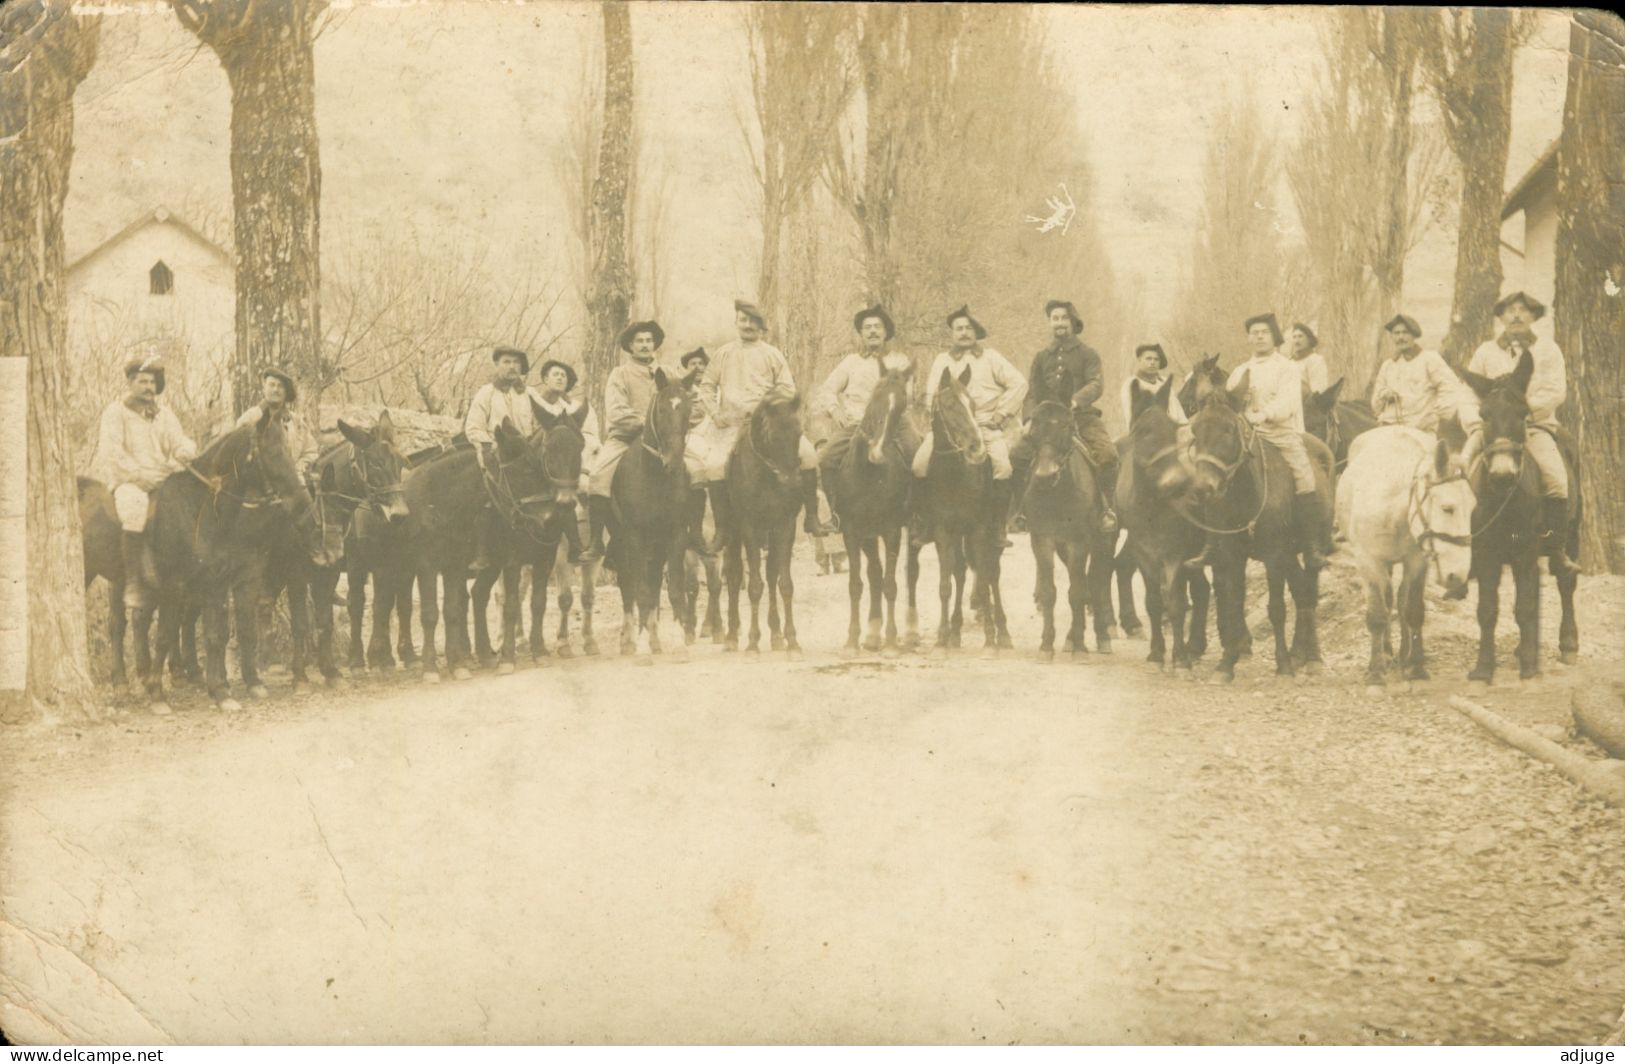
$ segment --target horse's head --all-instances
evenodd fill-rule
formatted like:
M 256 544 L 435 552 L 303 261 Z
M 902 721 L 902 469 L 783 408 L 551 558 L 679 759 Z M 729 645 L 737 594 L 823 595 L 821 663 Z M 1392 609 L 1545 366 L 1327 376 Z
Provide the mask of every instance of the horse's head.
M 1433 564 L 1436 579 L 1449 594 L 1458 595 L 1466 590 L 1471 560 L 1471 518 L 1476 499 L 1460 457 L 1444 439 L 1438 439 L 1431 462 L 1419 467 L 1412 487 L 1408 517 L 1410 531 Z
M 550 489 L 552 501 L 573 506 L 579 486 L 585 438 L 581 430 L 589 410 L 584 403 L 575 410 L 555 415 L 531 400 L 536 429 L 528 442 L 539 458 Z
M 384 410 L 371 430 L 351 425 L 340 419 L 337 426 L 351 448 L 348 464 L 335 461 L 323 465 L 320 473 L 322 492 L 342 493 L 360 499 L 392 523 L 402 521 L 408 514 L 402 482 L 406 462 L 394 445 L 395 438 L 389 412 Z
M 1252 437 L 1251 427 L 1242 412 L 1245 408 L 1249 376 L 1244 370 L 1234 389 L 1227 389 L 1221 380 L 1198 389 L 1202 396 L 1200 408 L 1190 422 L 1191 433 L 1190 456 L 1194 467 L 1192 488 L 1199 502 L 1205 502 L 1224 492 L 1247 459 Z
M 1224 390 L 1225 373 L 1218 365 L 1221 355 L 1216 353 L 1211 355 L 1204 354 L 1180 389 L 1177 397 L 1188 419 L 1193 417 L 1209 397 Z
M 751 416 L 748 428 L 750 448 L 785 487 L 792 487 L 799 482 L 799 450 L 801 433 L 799 397 L 771 397 L 761 402 Z
M 1511 374 L 1492 379 L 1464 370 L 1461 376 L 1478 397 L 1483 429 L 1484 454 L 1491 483 L 1504 487 L 1517 477 L 1522 467 L 1527 433 L 1526 421 L 1530 412 L 1526 397 L 1527 387 L 1533 372 L 1532 357 L 1526 349 Z
M 975 419 L 975 405 L 969 394 L 970 368 L 966 367 L 957 379 L 946 367 L 940 376 L 932 405 L 933 447 L 934 452 L 961 453 L 968 464 L 980 464 L 987 456 L 984 443 Z
M 263 416 L 254 424 L 235 427 L 211 444 L 192 464 L 218 495 L 237 503 L 245 513 L 261 512 L 279 515 L 290 521 L 314 559 L 320 550 L 320 530 L 308 490 L 299 475 L 280 418 Z
M 1171 379 L 1164 383 L 1152 397 L 1135 394 L 1130 432 L 1130 451 L 1137 482 L 1150 486 L 1153 491 L 1164 496 L 1179 496 L 1191 486 L 1191 471 L 1181 459 L 1178 437 L 1178 425 L 1168 413 L 1168 399 L 1172 384 Z
M 906 409 L 908 401 L 908 386 L 904 372 L 885 370 L 867 405 L 857 431 L 866 444 L 865 453 L 870 464 L 880 465 L 885 462 L 887 445 L 897 438 L 898 424 Z
M 539 427 L 528 440 L 506 416 L 493 432 L 497 460 L 494 469 L 487 468 L 488 487 L 497 498 L 500 508 L 511 522 L 523 519 L 545 525 L 557 508 L 557 492 L 544 464 L 543 448 L 549 429 Z M 575 465 L 579 473 L 580 445 L 577 441 L 575 455 Z M 576 482 L 572 479 L 569 486 L 569 498 L 573 501 Z M 569 443 L 560 440 L 567 450 Z
M 1048 481 L 1059 476 L 1073 447 L 1073 418 L 1069 405 L 1056 401 L 1046 401 L 1039 404 L 1032 416 L 1029 436 L 1036 453 L 1032 474 L 1034 481 Z
M 655 391 L 646 415 L 642 435 L 643 446 L 659 458 L 666 473 L 672 474 L 682 467 L 693 402 L 692 389 L 684 378 L 669 377 L 661 368 L 654 371 Z
M 1340 426 L 1337 414 L 1340 393 L 1345 379 L 1340 378 L 1324 391 L 1314 392 L 1305 386 L 1303 408 L 1305 430 L 1323 442 L 1336 454 L 1339 449 Z

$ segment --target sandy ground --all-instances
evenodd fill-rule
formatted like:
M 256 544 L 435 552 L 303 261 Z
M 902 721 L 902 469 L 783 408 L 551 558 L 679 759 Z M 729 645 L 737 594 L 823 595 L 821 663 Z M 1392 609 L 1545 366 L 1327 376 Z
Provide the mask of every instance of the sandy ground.
M 356 1042 L 922 1041 L 927 1042 L 1595 1042 L 1617 1021 L 1625 991 L 1625 812 L 1609 809 L 1444 706 L 1471 662 L 1471 603 L 1433 605 L 1434 681 L 1372 699 L 1364 693 L 1363 597 L 1346 569 L 1327 575 L 1323 631 L 1329 670 L 1305 685 L 1274 679 L 1265 640 L 1230 688 L 1161 675 L 1144 663 L 1144 641 L 1118 640 L 1115 654 L 1037 665 L 1030 554 L 1020 536 L 1005 562 L 1015 653 L 843 661 L 845 577 L 821 575 L 800 547 L 797 611 L 806 660 L 749 662 L 705 643 L 646 667 L 610 655 L 425 688 L 409 678 L 359 680 L 349 693 L 287 694 L 222 715 L 193 693 L 160 720 L 129 701 L 103 726 L 10 731 L 3 825 L 0 1021 L 13 1041 Z M 1581 585 L 1582 665 L 1562 670 L 1548 637 L 1546 678 L 1471 692 L 1486 704 L 1562 738 L 1574 686 L 1620 680 L 1625 587 L 1600 577 Z M 599 594 L 600 642 L 613 649 L 619 596 Z M 935 624 L 934 571 L 928 551 L 922 621 Z

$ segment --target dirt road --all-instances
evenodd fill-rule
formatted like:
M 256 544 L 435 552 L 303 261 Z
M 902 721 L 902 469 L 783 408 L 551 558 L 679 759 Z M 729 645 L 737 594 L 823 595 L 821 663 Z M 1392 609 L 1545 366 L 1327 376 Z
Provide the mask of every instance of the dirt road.
M 648 668 L 613 658 L 581 659 L 463 683 L 363 682 L 347 695 L 277 696 L 231 717 L 181 699 L 172 719 L 128 711 L 106 726 L 12 733 L 4 826 L 5 920 L 0 929 L 0 1021 L 15 1041 L 633 1041 L 1586 1042 L 1601 1037 L 1625 1000 L 1625 819 L 1445 708 L 1471 647 L 1456 615 L 1439 618 L 1434 682 L 1374 700 L 1362 694 L 1364 631 L 1346 572 L 1327 577 L 1327 673 L 1303 686 L 1274 679 L 1267 660 L 1245 661 L 1232 688 L 1160 676 L 1143 663 L 1143 641 L 1119 641 L 1115 656 L 1037 665 L 1030 554 L 1019 538 L 1005 569 L 1017 654 L 841 661 L 846 582 L 798 561 L 798 619 L 807 659 L 748 663 L 707 644 Z M 1620 587 L 1601 580 L 1582 593 L 1588 663 L 1529 688 L 1493 689 L 1479 697 L 1528 723 L 1551 726 L 1571 684 L 1619 678 Z M 600 596 L 601 640 L 613 647 L 613 594 Z

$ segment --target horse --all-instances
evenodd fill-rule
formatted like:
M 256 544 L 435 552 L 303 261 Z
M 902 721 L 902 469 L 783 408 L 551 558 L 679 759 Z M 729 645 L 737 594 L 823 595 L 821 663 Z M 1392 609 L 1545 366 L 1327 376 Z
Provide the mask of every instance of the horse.
M 557 605 L 560 615 L 556 633 L 557 655 L 562 658 L 573 657 L 569 625 L 570 615 L 579 592 L 582 614 L 581 629 L 583 654 L 590 656 L 600 653 L 594 634 L 593 619 L 595 604 L 595 590 L 602 560 L 585 560 L 570 562 L 568 542 L 560 544 L 556 551 L 551 572 L 557 587 Z M 585 516 L 578 511 L 576 518 L 580 534 L 585 539 L 589 533 Z
M 169 475 L 153 494 L 154 512 L 148 528 L 157 562 L 158 637 L 156 655 L 145 682 L 154 713 L 168 713 L 162 686 L 165 661 L 177 651 L 178 635 L 194 603 L 201 608 L 205 639 L 205 683 L 212 701 L 224 710 L 241 708 L 230 696 L 224 668 L 228 628 L 226 594 L 233 595 L 241 677 L 252 698 L 267 695 L 257 673 L 258 595 L 267 551 L 290 518 L 303 549 L 313 556 L 319 547 L 313 503 L 296 470 L 279 419 L 265 417 L 256 424 L 233 428 L 214 441 L 183 470 Z
M 409 606 L 411 569 L 406 548 L 406 506 L 403 483 L 406 460 L 396 448 L 392 422 L 387 410 L 382 412 L 371 430 L 338 421 L 342 441 L 323 450 L 312 467 L 316 503 L 323 535 L 323 559 L 310 566 L 306 578 L 314 611 L 317 666 L 327 685 L 337 685 L 341 679 L 333 654 L 333 612 L 340 571 L 347 575 L 347 605 L 351 623 L 348 663 L 351 672 L 365 671 L 369 657 L 374 668 L 393 668 L 389 637 L 389 612 Z M 364 654 L 361 634 L 369 574 L 375 586 L 372 642 Z M 302 652 L 297 639 L 293 671 L 295 683 L 303 682 Z M 402 618 L 403 638 L 410 640 Z
M 720 603 L 724 582 L 721 575 L 721 560 L 716 552 L 699 549 L 691 542 L 685 548 L 680 582 L 668 580 L 668 595 L 674 595 L 673 608 L 678 616 L 694 623 L 698 635 L 710 637 L 713 643 L 723 643 L 725 629 L 722 623 Z M 702 573 L 706 602 L 703 621 L 699 620 Z
M 486 503 L 495 507 L 500 526 L 510 536 L 519 528 L 533 529 L 552 514 L 555 507 L 546 474 L 537 454 L 508 418 L 494 432 L 494 468 L 481 470 L 475 449 L 463 447 L 446 450 L 411 471 L 404 480 L 408 530 L 419 591 L 423 637 L 422 679 L 429 684 L 441 680 L 435 640 L 441 612 L 436 589 L 443 589 L 446 626 L 445 659 L 456 680 L 472 676 L 467 666 L 473 657 L 468 630 L 468 569 L 472 556 L 476 521 L 483 520 Z M 518 607 L 516 596 L 510 595 L 504 605 L 505 644 L 511 654 Z
M 1539 557 L 1564 549 L 1570 558 L 1578 558 L 1581 502 L 1572 448 L 1559 441 L 1570 483 L 1568 543 L 1542 545 L 1543 501 L 1538 471 L 1526 454 L 1529 409 L 1525 395 L 1533 369 L 1533 359 L 1526 350 L 1511 373 L 1493 380 L 1465 370 L 1461 377 L 1479 398 L 1483 429 L 1483 450 L 1471 473 L 1476 502 L 1472 517 L 1472 570 L 1477 580 L 1477 616 L 1480 632 L 1477 662 L 1467 678 L 1486 684 L 1491 682 L 1496 665 L 1494 638 L 1498 615 L 1499 587 L 1503 568 L 1511 568 L 1516 590 L 1514 614 L 1520 635 L 1517 656 L 1522 680 L 1539 675 Z M 1573 603 L 1578 576 L 1553 558 L 1549 562 L 1561 598 L 1560 661 L 1572 665 L 1577 659 L 1579 643 Z
M 1355 439 L 1379 424 L 1367 401 L 1345 401 L 1338 399 L 1345 381 L 1341 377 L 1322 392 L 1305 390 L 1303 404 L 1305 430 L 1325 444 L 1332 453 L 1337 471 L 1343 470 L 1348 463 L 1350 446 Z
M 1097 651 L 1110 654 L 1111 640 L 1105 600 L 1109 594 L 1111 542 L 1100 530 L 1100 510 L 1094 472 L 1076 438 L 1072 412 L 1066 404 L 1046 400 L 1034 410 L 1029 431 L 1036 453 L 1022 504 L 1037 569 L 1035 597 L 1044 621 L 1038 660 L 1049 663 L 1054 660 L 1056 586 L 1054 561 L 1058 553 L 1069 574 L 1070 625 L 1064 646 L 1074 657 L 1086 653 L 1085 636 L 1086 609 L 1093 609 Z
M 747 653 L 759 654 L 759 608 L 764 586 L 768 593 L 768 616 L 772 650 L 785 649 L 791 661 L 801 658 L 793 617 L 793 582 L 790 563 L 795 534 L 795 518 L 802 505 L 798 450 L 801 433 L 799 397 L 765 399 L 751 414 L 727 462 L 726 477 L 729 508 L 722 520 L 725 577 L 728 589 L 728 629 L 724 642 L 725 651 L 738 650 L 740 618 L 739 594 L 744 578 L 744 558 L 748 555 L 751 623 Z M 783 597 L 783 625 L 781 630 L 778 598 Z
M 1206 628 L 1210 586 L 1203 570 L 1188 571 L 1183 562 L 1201 549 L 1204 535 L 1181 514 L 1178 503 L 1192 476 L 1182 460 L 1178 424 L 1167 413 L 1167 391 L 1173 386 L 1170 380 L 1150 399 L 1136 395 L 1118 488 L 1118 514 L 1127 534 L 1124 551 L 1131 555 L 1146 587 L 1146 608 L 1151 628 L 1147 661 L 1187 672 L 1207 648 Z M 1174 644 L 1169 662 L 1163 618 L 1168 618 Z M 1122 596 L 1125 614 L 1132 610 L 1130 594 Z
M 532 663 L 543 663 L 548 655 L 545 639 L 545 616 L 548 579 L 565 537 L 565 522 L 577 520 L 576 493 L 579 485 L 584 437 L 581 430 L 589 411 L 585 404 L 568 413 L 555 415 L 532 402 L 536 428 L 526 443 L 539 460 L 549 488 L 541 501 L 544 507 L 535 520 L 514 524 L 509 533 L 490 546 L 496 564 L 477 575 L 473 589 L 475 647 L 479 661 L 487 665 L 496 657 L 499 676 L 514 672 L 522 597 L 521 578 L 523 568 L 531 568 L 531 611 L 530 652 Z M 491 589 L 499 575 L 503 581 L 503 617 L 504 637 L 501 650 L 493 655 L 489 637 L 487 611 Z
M 1397 603 L 1401 640 L 1397 664 L 1408 680 L 1427 679 L 1422 637 L 1425 604 L 1423 592 L 1430 570 L 1449 595 L 1463 594 L 1466 590 L 1471 558 L 1471 518 L 1475 499 L 1464 469 L 1448 442 L 1416 429 L 1390 424 L 1363 434 L 1348 451 L 1349 462 L 1337 486 L 1337 510 L 1352 553 L 1367 586 L 1367 626 L 1372 638 L 1366 684 L 1374 689 L 1384 684 L 1392 655 L 1390 625 Z M 1395 565 L 1402 566 L 1396 601 L 1391 572 Z
M 1234 390 L 1225 388 L 1215 363 L 1199 388 L 1200 408 L 1191 421 L 1191 456 L 1196 467 L 1187 493 L 1187 519 L 1215 538 L 1214 587 L 1223 653 L 1216 672 L 1222 682 L 1232 681 L 1246 628 L 1245 610 L 1246 565 L 1249 557 L 1264 561 L 1269 585 L 1269 616 L 1274 633 L 1277 675 L 1294 676 L 1300 663 L 1308 673 L 1318 672 L 1321 662 L 1315 616 L 1318 600 L 1318 572 L 1302 567 L 1299 546 L 1309 533 L 1299 527 L 1305 522 L 1294 503 L 1293 481 L 1285 460 L 1273 446 L 1264 446 L 1245 415 L 1249 379 L 1245 371 Z M 1296 614 L 1292 646 L 1289 650 L 1285 636 L 1285 589 L 1290 587 Z M 1317 490 L 1330 494 L 1330 469 L 1316 465 Z
M 921 537 L 911 532 L 908 557 L 909 627 L 912 636 L 915 624 L 915 589 L 919 574 L 919 553 L 925 541 L 934 542 L 938 553 L 940 613 L 936 647 L 940 651 L 960 647 L 963 622 L 962 606 L 967 568 L 974 569 L 989 591 L 989 608 L 983 612 L 985 647 L 994 651 L 1011 646 L 999 586 L 999 566 L 1005 515 L 999 510 L 989 457 L 975 418 L 974 404 L 966 389 L 971 375 L 968 366 L 957 379 L 945 367 L 932 403 L 932 449 L 926 477 L 912 488 L 921 497 L 916 512 L 923 527 Z
M 884 372 L 854 433 L 844 450 L 836 449 L 824 462 L 823 477 L 832 510 L 837 518 L 849 562 L 850 617 L 845 654 L 856 657 L 860 648 L 860 612 L 863 595 L 862 561 L 868 560 L 870 595 L 868 636 L 861 649 L 885 652 L 889 657 L 899 653 L 896 619 L 897 572 L 903 524 L 907 521 L 911 455 L 905 455 L 899 443 L 900 426 L 908 403 L 908 381 L 902 373 Z M 884 597 L 885 643 L 880 632 Z

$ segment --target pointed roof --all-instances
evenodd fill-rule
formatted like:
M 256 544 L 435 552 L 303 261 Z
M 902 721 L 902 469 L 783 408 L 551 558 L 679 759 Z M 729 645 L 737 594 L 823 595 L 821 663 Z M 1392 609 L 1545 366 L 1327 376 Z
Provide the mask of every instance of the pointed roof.
M 230 267 L 235 268 L 235 259 L 225 247 L 207 237 L 196 228 L 165 207 L 160 206 L 144 212 L 119 231 L 70 262 L 66 269 L 70 272 L 98 257 L 106 250 L 121 242 L 137 231 L 151 224 L 165 224 L 175 226 L 201 245 L 216 254 Z

